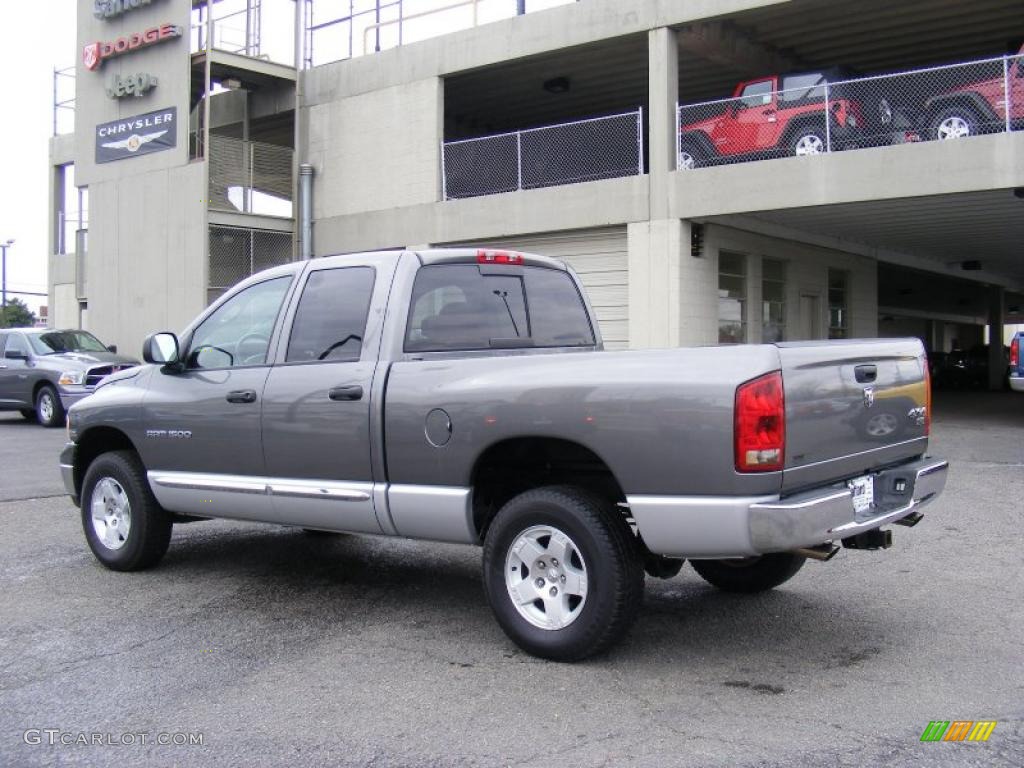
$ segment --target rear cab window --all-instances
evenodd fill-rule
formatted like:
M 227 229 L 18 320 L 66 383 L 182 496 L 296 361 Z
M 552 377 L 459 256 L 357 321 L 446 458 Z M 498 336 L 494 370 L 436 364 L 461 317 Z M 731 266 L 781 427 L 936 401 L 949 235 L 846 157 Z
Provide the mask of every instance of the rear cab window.
M 568 273 L 550 268 L 530 266 L 502 269 L 487 269 L 471 264 L 427 265 L 419 270 L 414 284 L 404 346 L 406 352 L 438 352 L 521 348 L 583 347 L 595 345 L 595 337 L 582 296 Z

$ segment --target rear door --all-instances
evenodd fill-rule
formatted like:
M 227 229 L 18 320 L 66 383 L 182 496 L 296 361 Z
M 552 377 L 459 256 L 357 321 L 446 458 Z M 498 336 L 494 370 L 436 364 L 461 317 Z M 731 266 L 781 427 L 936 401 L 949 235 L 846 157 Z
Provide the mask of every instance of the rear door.
M 380 534 L 373 497 L 374 478 L 371 463 L 371 443 L 376 437 L 371 415 L 382 406 L 374 400 L 373 388 L 388 292 L 399 255 L 391 253 L 350 260 L 343 266 L 311 266 L 302 284 L 278 352 L 278 361 L 268 377 L 263 399 L 263 447 L 277 521 L 307 527 Z
M 914 339 L 778 343 L 784 381 L 786 416 L 786 459 L 782 490 L 786 491 L 862 474 L 884 465 L 923 454 L 927 446 L 926 411 L 929 406 L 926 357 L 922 343 Z

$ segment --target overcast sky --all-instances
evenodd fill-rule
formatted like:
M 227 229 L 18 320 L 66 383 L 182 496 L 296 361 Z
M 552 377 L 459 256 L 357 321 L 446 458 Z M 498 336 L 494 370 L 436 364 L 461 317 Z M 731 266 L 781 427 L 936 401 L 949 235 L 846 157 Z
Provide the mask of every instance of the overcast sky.
M 0 123 L 0 242 L 16 241 L 7 254 L 7 289 L 47 292 L 48 232 L 48 142 L 53 132 L 53 69 L 74 66 L 79 54 L 75 37 L 76 0 L 43 0 L 32 3 L 0 0 L 0 67 L 4 108 Z M 482 0 L 481 22 L 514 13 L 515 0 Z M 406 39 L 441 33 L 454 20 L 440 16 L 414 25 Z M 453 4 L 456 0 L 405 0 L 406 13 Z M 573 0 L 527 0 L 527 10 L 534 11 L 563 4 Z M 339 5 L 335 0 L 327 0 L 319 7 L 318 21 Z M 35 311 L 46 302 L 46 297 L 20 296 Z M 265 14 L 271 15 L 269 6 L 293 7 L 288 0 L 264 0 Z M 271 30 L 280 27 L 271 19 L 264 31 L 264 43 L 271 48 Z M 291 32 L 287 29 L 284 42 L 291 43 Z M 372 0 L 360 0 L 361 4 L 372 6 Z
M 16 241 L 7 253 L 7 288 L 43 292 L 47 290 L 48 143 L 52 130 L 53 68 L 72 66 L 76 62 L 75 0 L 48 0 L 44 3 L 17 3 L 8 1 L 0 3 L 0 86 L 4 108 L 0 122 L 0 242 Z M 47 300 L 43 297 L 20 296 L 35 310 Z M 39 14 L 45 5 L 45 21 Z

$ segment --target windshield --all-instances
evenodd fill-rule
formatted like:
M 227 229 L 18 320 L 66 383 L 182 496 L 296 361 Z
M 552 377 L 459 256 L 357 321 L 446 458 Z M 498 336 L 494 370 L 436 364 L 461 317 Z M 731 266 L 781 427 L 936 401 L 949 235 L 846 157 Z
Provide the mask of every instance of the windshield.
M 57 331 L 38 335 L 29 335 L 28 337 L 36 353 L 42 355 L 69 352 L 106 352 L 107 350 L 101 342 L 90 333 L 83 331 Z

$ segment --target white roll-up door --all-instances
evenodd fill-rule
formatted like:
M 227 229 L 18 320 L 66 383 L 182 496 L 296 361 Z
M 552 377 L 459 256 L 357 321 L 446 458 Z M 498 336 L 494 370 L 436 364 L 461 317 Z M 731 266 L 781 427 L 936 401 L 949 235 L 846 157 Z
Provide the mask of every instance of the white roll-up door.
M 597 229 L 576 230 L 475 241 L 465 244 L 505 248 L 535 253 L 564 260 L 580 275 L 600 324 L 601 333 L 607 348 L 614 349 L 628 347 L 628 267 L 626 227 L 609 227 Z

